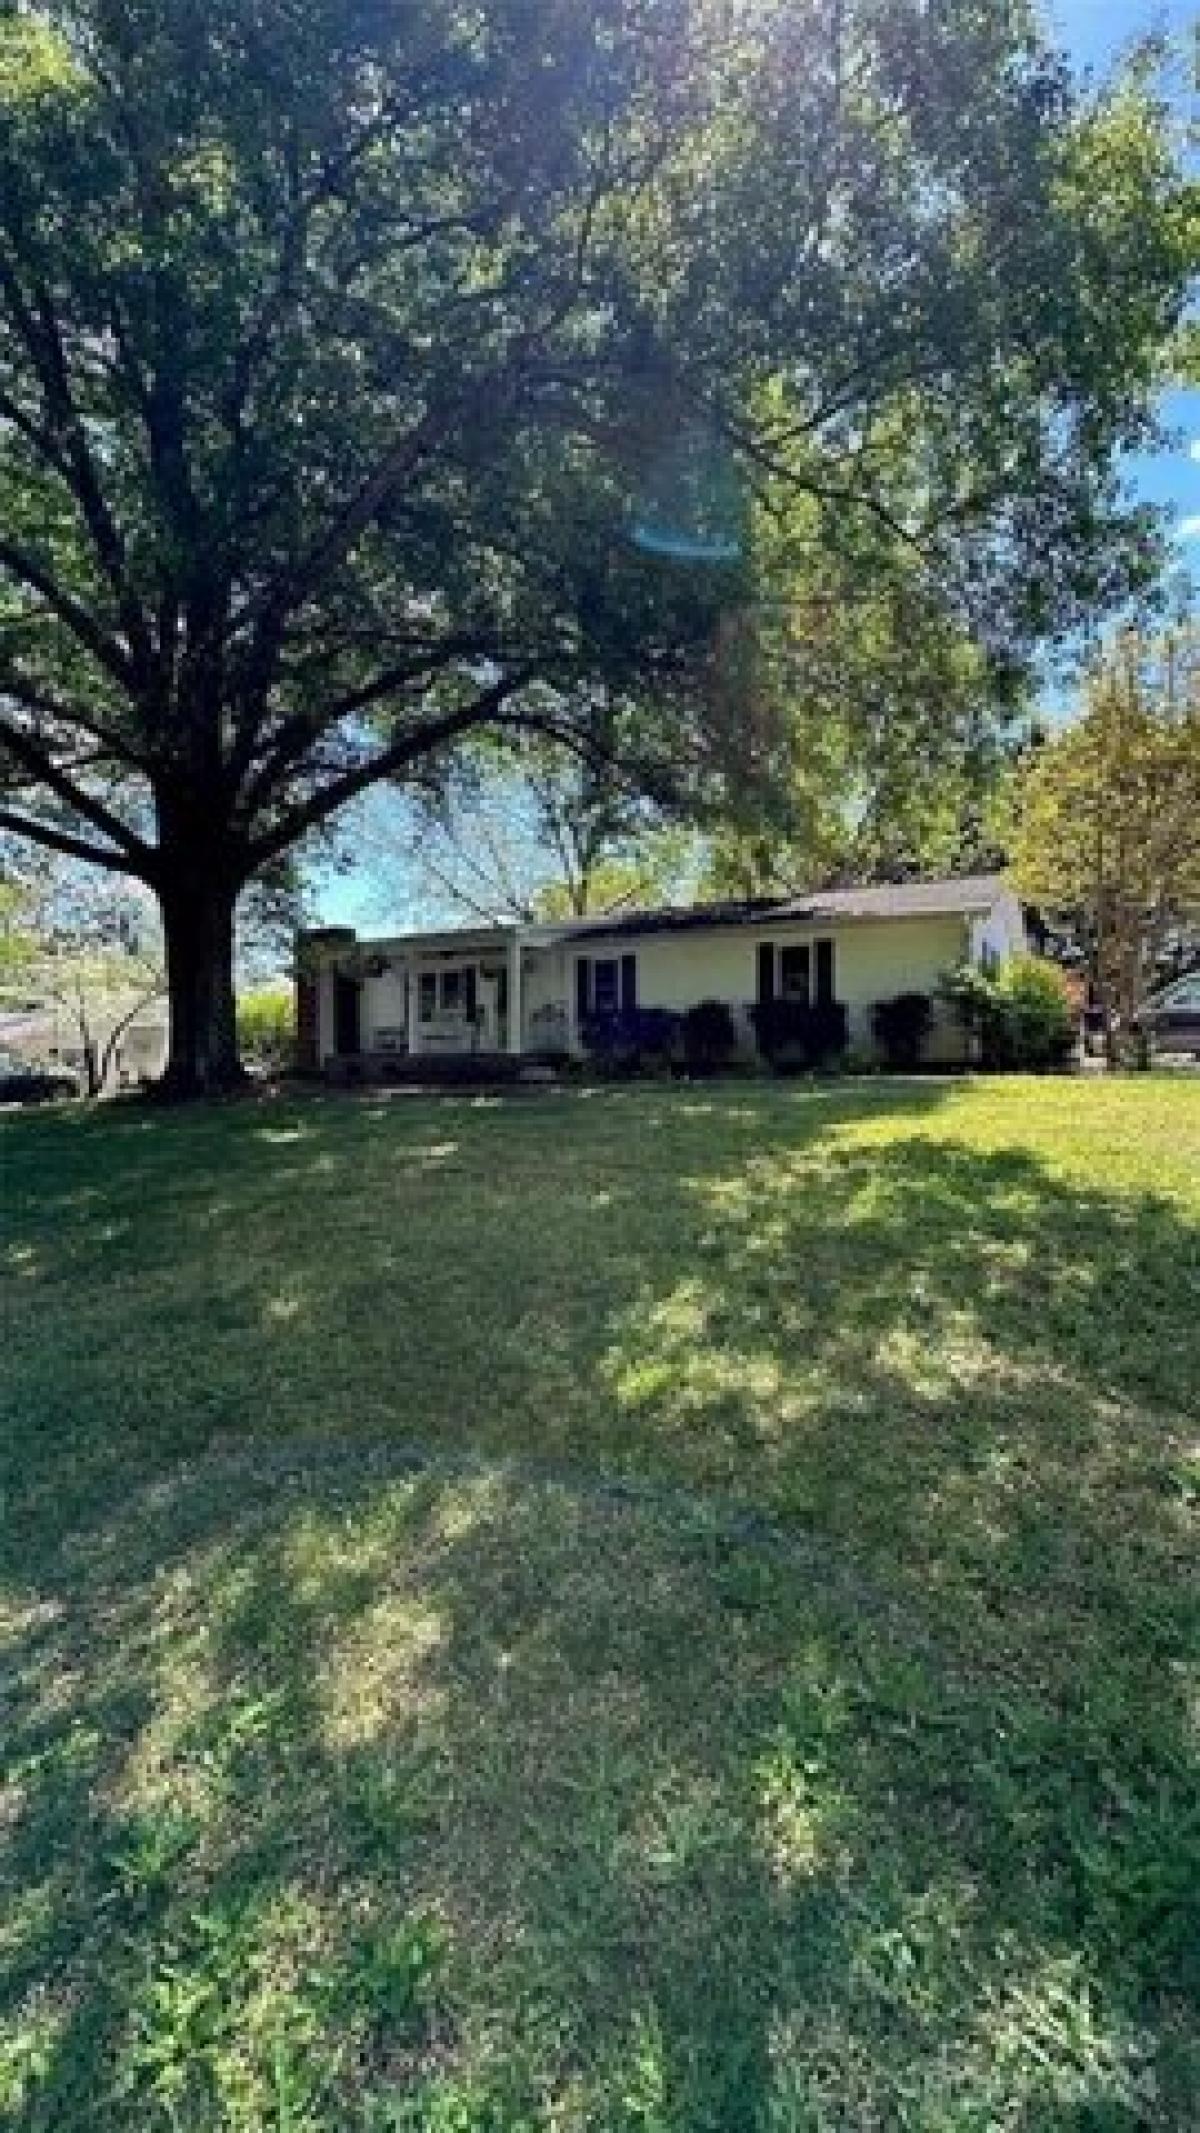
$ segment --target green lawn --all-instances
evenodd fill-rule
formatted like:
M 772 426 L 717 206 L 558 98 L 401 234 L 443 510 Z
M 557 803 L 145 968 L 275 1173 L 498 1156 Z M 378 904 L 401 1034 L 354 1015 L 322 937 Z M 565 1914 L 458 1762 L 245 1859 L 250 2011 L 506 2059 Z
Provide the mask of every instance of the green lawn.
M 52 2133 L 396 2133 L 833 2133 L 1110 2133 L 1200 2125 L 1200 1645 L 1194 1521 L 1200 1471 L 1200 1085 L 1140 1081 L 621 1089 L 502 1102 L 321 1099 L 164 1116 L 134 1108 L 0 1120 L 0 2124 Z

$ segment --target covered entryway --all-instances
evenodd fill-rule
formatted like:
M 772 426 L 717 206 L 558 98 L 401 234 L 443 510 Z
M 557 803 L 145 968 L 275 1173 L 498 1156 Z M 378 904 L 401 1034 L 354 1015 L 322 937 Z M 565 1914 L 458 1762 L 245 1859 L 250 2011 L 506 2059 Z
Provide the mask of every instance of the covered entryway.
M 339 1058 L 358 1057 L 362 1049 L 361 1008 L 361 981 L 356 977 L 335 969 L 333 999 L 334 1049 Z

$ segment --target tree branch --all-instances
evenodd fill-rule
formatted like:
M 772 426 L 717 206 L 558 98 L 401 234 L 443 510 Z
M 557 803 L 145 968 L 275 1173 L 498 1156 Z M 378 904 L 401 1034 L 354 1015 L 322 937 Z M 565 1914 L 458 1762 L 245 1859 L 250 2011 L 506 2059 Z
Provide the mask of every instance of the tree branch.
M 0 250 L 0 282 L 12 324 L 26 350 L 37 376 L 52 435 L 62 439 L 55 463 L 76 503 L 103 573 L 113 593 L 123 628 L 137 662 L 148 671 L 151 659 L 151 646 L 144 616 L 130 586 L 124 540 L 107 501 L 74 399 L 65 348 L 50 292 L 35 275 L 32 301 L 28 301 L 10 262 Z M 6 217 L 7 236 L 18 257 L 28 258 L 20 233 Z
M 248 856 L 253 869 L 275 857 L 370 786 L 400 770 L 412 761 L 494 717 L 502 705 L 536 676 L 536 666 L 516 670 L 464 706 L 398 736 L 392 744 L 311 795 L 302 804 L 285 814 L 273 828 L 249 846 Z
M 0 718 L 0 751 L 6 751 L 38 782 L 46 785 L 73 812 L 81 816 L 111 841 L 138 865 L 144 865 L 152 859 L 151 849 L 113 813 L 78 784 L 37 743 L 4 720 Z
M 46 566 L 16 543 L 0 537 L 0 565 L 22 584 L 42 598 L 50 609 L 107 672 L 125 689 L 132 680 L 131 667 L 117 640 L 109 635 L 88 609 L 62 588 Z
M 85 840 L 4 807 L 0 807 L 0 830 L 25 838 L 68 857 L 99 866 L 109 871 L 127 876 L 137 872 L 125 855 L 88 844 Z
M 501 648 L 494 639 L 464 634 L 426 647 L 425 656 L 383 669 L 367 683 L 311 713 L 300 711 L 282 721 L 241 799 L 240 812 L 247 821 L 268 798 L 272 783 L 323 733 L 418 680 L 436 674 L 460 659 L 499 660 Z M 248 730 L 229 759 L 229 774 L 234 783 L 248 771 L 253 760 L 253 732 Z

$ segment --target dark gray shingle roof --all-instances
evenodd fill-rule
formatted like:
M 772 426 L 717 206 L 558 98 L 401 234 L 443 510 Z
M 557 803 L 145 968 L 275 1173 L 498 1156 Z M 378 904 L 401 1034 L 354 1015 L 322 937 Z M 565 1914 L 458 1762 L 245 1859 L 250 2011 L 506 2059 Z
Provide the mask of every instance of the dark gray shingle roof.
M 1002 875 L 986 875 L 921 882 L 882 884 L 817 891 L 797 897 L 730 900 L 699 905 L 632 912 L 622 917 L 597 918 L 580 924 L 571 936 L 579 938 L 599 934 L 628 937 L 666 931 L 687 931 L 745 925 L 769 928 L 774 923 L 830 923 L 843 919 L 901 918 L 968 915 L 989 910 L 1007 888 Z

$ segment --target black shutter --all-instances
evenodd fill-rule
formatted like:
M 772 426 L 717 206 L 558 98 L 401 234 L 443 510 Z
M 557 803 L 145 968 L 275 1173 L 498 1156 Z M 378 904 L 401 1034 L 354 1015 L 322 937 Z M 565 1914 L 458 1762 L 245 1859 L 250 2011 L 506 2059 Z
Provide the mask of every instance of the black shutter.
M 758 945 L 757 956 L 757 999 L 760 1004 L 769 1004 L 775 996 L 775 945 L 770 942 L 763 942 Z
M 590 963 L 588 958 L 580 957 L 576 959 L 575 972 L 576 1024 L 581 1025 L 587 1020 L 590 1010 Z
M 835 948 L 833 939 L 823 939 L 816 942 L 816 1000 L 818 1005 L 831 1004 L 835 998 Z
M 473 1021 L 477 1007 L 477 974 L 475 966 L 467 965 L 464 973 L 465 987 L 465 1007 L 467 1019 Z
M 637 958 L 635 953 L 626 953 L 621 958 L 620 983 L 620 998 L 622 1013 L 633 1013 L 637 1007 Z

